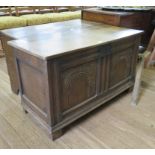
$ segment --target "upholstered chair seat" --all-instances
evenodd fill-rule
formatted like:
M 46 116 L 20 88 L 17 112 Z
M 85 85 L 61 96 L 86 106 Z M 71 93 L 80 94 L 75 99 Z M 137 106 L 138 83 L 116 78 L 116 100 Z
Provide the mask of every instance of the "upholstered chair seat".
M 12 16 L 3 16 L 5 17 L 0 17 L 0 30 L 7 29 L 11 28 L 22 27 L 27 25 L 26 19 Z
M 22 19 L 24 19 L 28 22 L 27 23 L 28 26 L 33 25 L 45 24 L 50 22 L 50 19 L 45 16 L 42 14 L 31 14 L 27 15 L 23 15 L 19 17 Z
M 47 13 L 43 15 L 48 18 L 49 18 L 50 22 L 57 22 L 69 20 L 82 18 L 81 17 L 81 11 L 77 11 L 71 12 L 72 11 L 68 12 L 56 13 Z

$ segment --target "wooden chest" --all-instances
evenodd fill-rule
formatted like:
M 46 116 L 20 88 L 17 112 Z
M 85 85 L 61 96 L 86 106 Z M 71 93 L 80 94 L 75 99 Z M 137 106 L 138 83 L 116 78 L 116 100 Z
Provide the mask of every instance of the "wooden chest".
M 64 127 L 113 98 L 122 92 L 133 87 L 134 81 L 138 46 L 140 41 L 141 31 L 115 27 L 99 23 L 89 22 L 79 20 L 78 22 L 79 26 L 74 29 L 77 23 L 77 21 L 70 23 L 70 27 L 65 28 L 51 36 L 42 35 L 42 37 L 30 40 L 22 40 L 10 41 L 9 44 L 13 49 L 16 61 L 20 86 L 20 92 L 23 108 L 34 116 L 42 125 L 46 129 L 53 139 L 55 139 L 61 136 L 63 132 L 62 131 Z

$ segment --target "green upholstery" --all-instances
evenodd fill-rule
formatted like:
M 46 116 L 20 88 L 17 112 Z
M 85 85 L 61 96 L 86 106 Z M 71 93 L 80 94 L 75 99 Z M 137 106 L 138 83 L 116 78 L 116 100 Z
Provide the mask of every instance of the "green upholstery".
M 26 24 L 26 20 L 18 17 L 8 16 L 3 16 L 5 17 L 0 17 L 0 30 L 5 29 L 13 28 L 26 26 L 27 22 Z
M 65 16 L 61 13 L 48 13 L 43 15 L 48 18 L 50 21 L 51 22 L 56 22 L 68 20 L 70 19 L 66 16 Z
M 81 17 L 81 11 L 75 11 L 73 12 L 64 12 L 61 14 L 68 16 L 69 16 L 70 19 L 80 19 Z
M 47 13 L 42 16 L 44 16 L 48 18 L 49 18 L 50 22 L 56 22 L 69 20 L 81 18 L 81 11 L 76 11 L 74 12 L 69 12 L 55 13 Z
M 27 21 L 27 25 L 29 26 L 32 25 L 36 25 L 48 23 L 50 22 L 50 19 L 45 16 L 41 14 L 31 14 L 27 15 L 23 15 L 18 18 L 25 19 Z
M 74 12 L 69 11 L 71 12 L 54 13 L 39 14 L 35 14 L 23 15 L 19 17 L 9 16 L 0 17 L 0 30 L 5 29 L 20 27 L 32 25 L 45 24 L 45 23 L 56 22 L 68 20 L 81 18 L 81 11 L 72 11 Z

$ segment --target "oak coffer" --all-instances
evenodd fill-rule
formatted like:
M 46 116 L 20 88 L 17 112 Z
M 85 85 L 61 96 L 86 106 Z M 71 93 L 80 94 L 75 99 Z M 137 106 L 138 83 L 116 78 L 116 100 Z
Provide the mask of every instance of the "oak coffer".
M 67 125 L 113 98 L 122 92 L 133 87 L 135 76 L 136 61 L 138 48 L 142 31 L 135 30 L 106 25 L 101 23 L 90 22 L 82 20 L 73 20 L 69 25 L 63 28 L 63 22 L 59 23 L 62 27 L 52 35 L 44 34 L 33 39 L 30 39 L 10 41 L 8 43 L 13 49 L 17 67 L 20 86 L 20 92 L 22 104 L 25 110 L 32 114 L 41 122 L 42 126 L 46 129 L 53 139 L 55 139 L 62 135 L 62 129 Z

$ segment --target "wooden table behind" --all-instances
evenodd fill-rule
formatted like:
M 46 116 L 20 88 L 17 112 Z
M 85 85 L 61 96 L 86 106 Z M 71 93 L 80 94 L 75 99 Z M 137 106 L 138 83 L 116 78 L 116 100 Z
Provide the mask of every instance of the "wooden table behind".
M 129 28 L 142 30 L 145 32 L 142 36 L 141 44 L 145 45 L 146 47 L 152 34 L 151 21 L 151 10 L 145 11 L 147 10 L 143 11 L 142 10 L 137 12 L 135 11 L 115 11 L 109 10 L 111 11 L 105 10 L 101 10 L 101 8 L 92 8 L 88 9 L 82 10 L 82 19 L 91 21 L 100 22 L 107 24 L 116 26 L 125 27 Z

